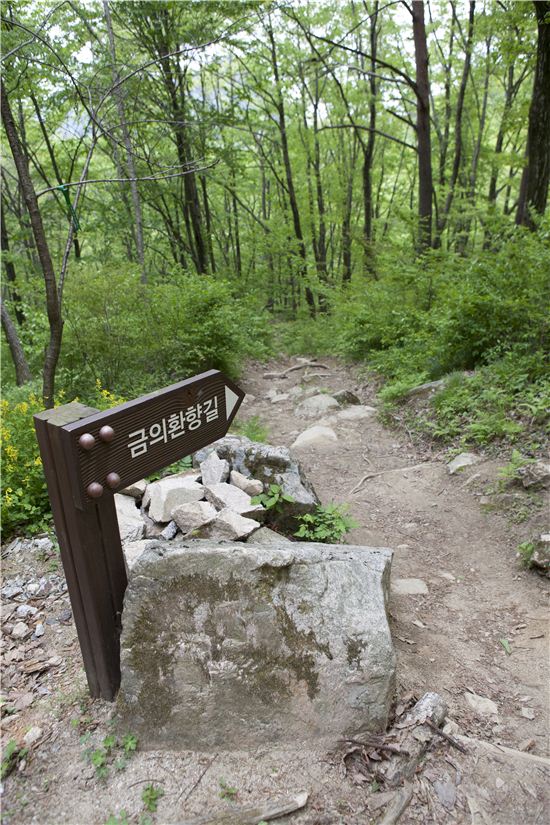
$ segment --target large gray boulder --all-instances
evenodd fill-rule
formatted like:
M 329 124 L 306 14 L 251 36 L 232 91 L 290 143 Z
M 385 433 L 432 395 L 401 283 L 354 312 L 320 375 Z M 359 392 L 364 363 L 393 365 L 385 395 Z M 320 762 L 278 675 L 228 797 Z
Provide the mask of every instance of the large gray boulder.
M 295 746 L 308 742 L 333 747 L 341 737 L 385 731 L 394 690 L 395 658 L 386 616 L 392 553 L 389 549 L 290 542 L 269 546 L 241 545 L 221 546 L 211 541 L 181 541 L 151 544 L 134 566 L 126 593 L 122 620 L 121 655 L 122 679 L 118 702 L 121 726 L 138 734 L 143 747 L 200 750 L 242 750 L 278 743 Z
M 213 450 L 219 457 L 228 461 L 232 470 L 236 470 L 244 476 L 261 481 L 266 491 L 270 483 L 278 484 L 284 493 L 294 499 L 293 503 L 284 501 L 275 509 L 269 510 L 266 515 L 266 523 L 275 524 L 279 530 L 288 534 L 293 533 L 298 527 L 297 516 L 312 512 L 320 502 L 313 487 L 304 474 L 300 465 L 293 457 L 287 448 L 254 442 L 245 437 L 230 435 L 196 453 L 193 458 L 194 466 L 199 467 Z

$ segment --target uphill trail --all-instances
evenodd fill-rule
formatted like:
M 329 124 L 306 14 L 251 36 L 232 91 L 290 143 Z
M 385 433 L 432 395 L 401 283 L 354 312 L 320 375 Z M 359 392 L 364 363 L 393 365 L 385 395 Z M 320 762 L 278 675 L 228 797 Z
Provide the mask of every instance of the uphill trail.
M 402 692 L 440 691 L 462 731 L 478 732 L 512 748 L 533 737 L 539 753 L 548 748 L 549 681 L 548 582 L 521 568 L 516 555 L 517 544 L 525 539 L 526 525 L 512 524 L 504 512 L 489 511 L 478 501 L 496 480 L 498 467 L 507 461 L 485 460 L 451 477 L 446 469 L 446 450 L 412 443 L 410 437 L 382 425 L 375 413 L 365 419 L 336 421 L 326 414 L 339 440 L 325 446 L 295 449 L 322 502 L 346 503 L 359 526 L 348 534 L 349 543 L 393 548 L 391 605 L 392 631 L 398 657 L 398 678 Z M 315 385 L 324 393 L 353 390 L 364 405 L 376 406 L 375 388 L 364 377 L 333 359 L 321 359 L 330 369 L 308 368 L 289 372 L 285 378 L 263 378 L 264 374 L 282 372 L 301 362 L 295 359 L 255 367 L 242 384 L 253 399 L 246 402 L 241 416 L 256 416 L 269 427 L 269 441 L 290 447 L 299 433 L 319 421 L 298 417 L 294 411 L 302 398 L 293 388 L 300 387 L 309 395 Z M 477 715 L 465 697 L 470 692 L 491 699 L 498 707 L 497 714 Z M 500 640 L 508 640 L 512 654 L 507 653 Z M 273 402 L 265 395 L 271 390 L 278 391 Z M 365 475 L 370 476 L 353 492 Z M 277 400 L 290 392 L 290 398 Z

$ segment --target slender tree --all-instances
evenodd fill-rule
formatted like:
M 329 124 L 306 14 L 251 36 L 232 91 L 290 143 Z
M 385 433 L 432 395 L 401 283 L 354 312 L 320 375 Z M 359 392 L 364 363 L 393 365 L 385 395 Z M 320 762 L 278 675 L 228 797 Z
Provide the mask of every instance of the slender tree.
M 424 14 L 424 0 L 413 0 L 412 6 L 413 33 L 415 53 L 416 79 L 416 102 L 417 116 L 416 127 L 418 151 L 418 213 L 419 217 L 418 238 L 418 248 L 420 252 L 431 246 L 432 238 L 432 217 L 433 191 L 430 122 L 430 86 L 428 68 L 428 54 Z
M 519 199 L 516 216 L 516 223 L 534 229 L 536 225 L 531 212 L 543 215 L 547 204 L 550 175 L 550 3 L 545 0 L 537 0 L 534 4 L 537 21 L 537 55 L 533 90 L 530 108 L 526 155 L 527 159 L 521 181 Z

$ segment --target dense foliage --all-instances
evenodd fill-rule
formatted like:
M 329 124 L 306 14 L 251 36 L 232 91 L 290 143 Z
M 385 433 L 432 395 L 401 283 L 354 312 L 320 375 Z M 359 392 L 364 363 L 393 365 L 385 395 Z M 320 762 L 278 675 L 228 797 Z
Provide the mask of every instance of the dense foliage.
M 3 515 L 5 528 L 39 521 L 45 511 L 43 482 L 31 431 L 31 412 L 61 396 L 95 402 L 97 380 L 109 393 L 130 397 L 212 366 L 236 375 L 245 358 L 279 351 L 338 354 L 366 364 L 385 380 L 381 393 L 388 417 L 402 401 L 411 426 L 440 439 L 486 444 L 494 440 L 517 441 L 536 453 L 547 427 L 550 227 L 546 210 L 549 171 L 550 89 L 550 3 L 485 2 L 460 5 L 439 0 L 422 3 L 336 2 L 143 2 L 31 3 L 14 0 L 2 6 L 2 205 L 4 417 L 4 483 L 11 510 Z M 446 386 L 419 411 L 407 403 L 414 385 L 442 378 Z

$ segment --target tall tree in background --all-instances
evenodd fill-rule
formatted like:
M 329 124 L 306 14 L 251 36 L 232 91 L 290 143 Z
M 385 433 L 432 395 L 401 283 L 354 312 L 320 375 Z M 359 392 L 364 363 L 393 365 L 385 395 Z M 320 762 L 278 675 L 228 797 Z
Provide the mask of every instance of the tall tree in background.
M 417 134 L 418 156 L 418 211 L 419 217 L 418 240 L 418 250 L 422 251 L 431 246 L 432 238 L 432 204 L 433 192 L 430 123 L 430 88 L 428 68 L 428 53 L 424 15 L 424 0 L 413 0 L 412 5 L 413 32 L 415 52 L 417 115 L 416 130 Z
M 537 54 L 534 83 L 530 109 L 527 142 L 527 162 L 522 175 L 516 219 L 516 223 L 534 229 L 535 225 L 530 209 L 542 216 L 546 208 L 550 178 L 550 3 L 545 0 L 538 0 L 534 3 L 537 20 L 538 35 L 537 42 Z
M 23 197 L 29 216 L 35 244 L 43 274 L 46 296 L 46 306 L 49 325 L 49 337 L 44 359 L 43 384 L 43 400 L 46 408 L 54 405 L 55 373 L 61 348 L 63 326 L 56 278 L 49 247 L 36 194 L 23 148 L 4 83 L 2 79 L 1 86 L 1 107 L 3 124 L 16 168 Z
M 134 223 L 133 232 L 141 274 L 141 283 L 147 283 L 147 274 L 145 266 L 142 210 L 130 133 L 126 116 L 126 110 L 124 98 L 125 94 L 124 86 L 120 84 L 120 74 L 118 69 L 115 40 L 111 17 L 110 6 L 108 0 L 103 0 L 103 7 L 108 37 L 113 83 L 113 92 L 115 99 L 118 118 L 118 126 L 123 140 L 126 156 L 126 166 L 131 194 Z M 129 184 L 123 183 L 120 185 L 124 188 Z

